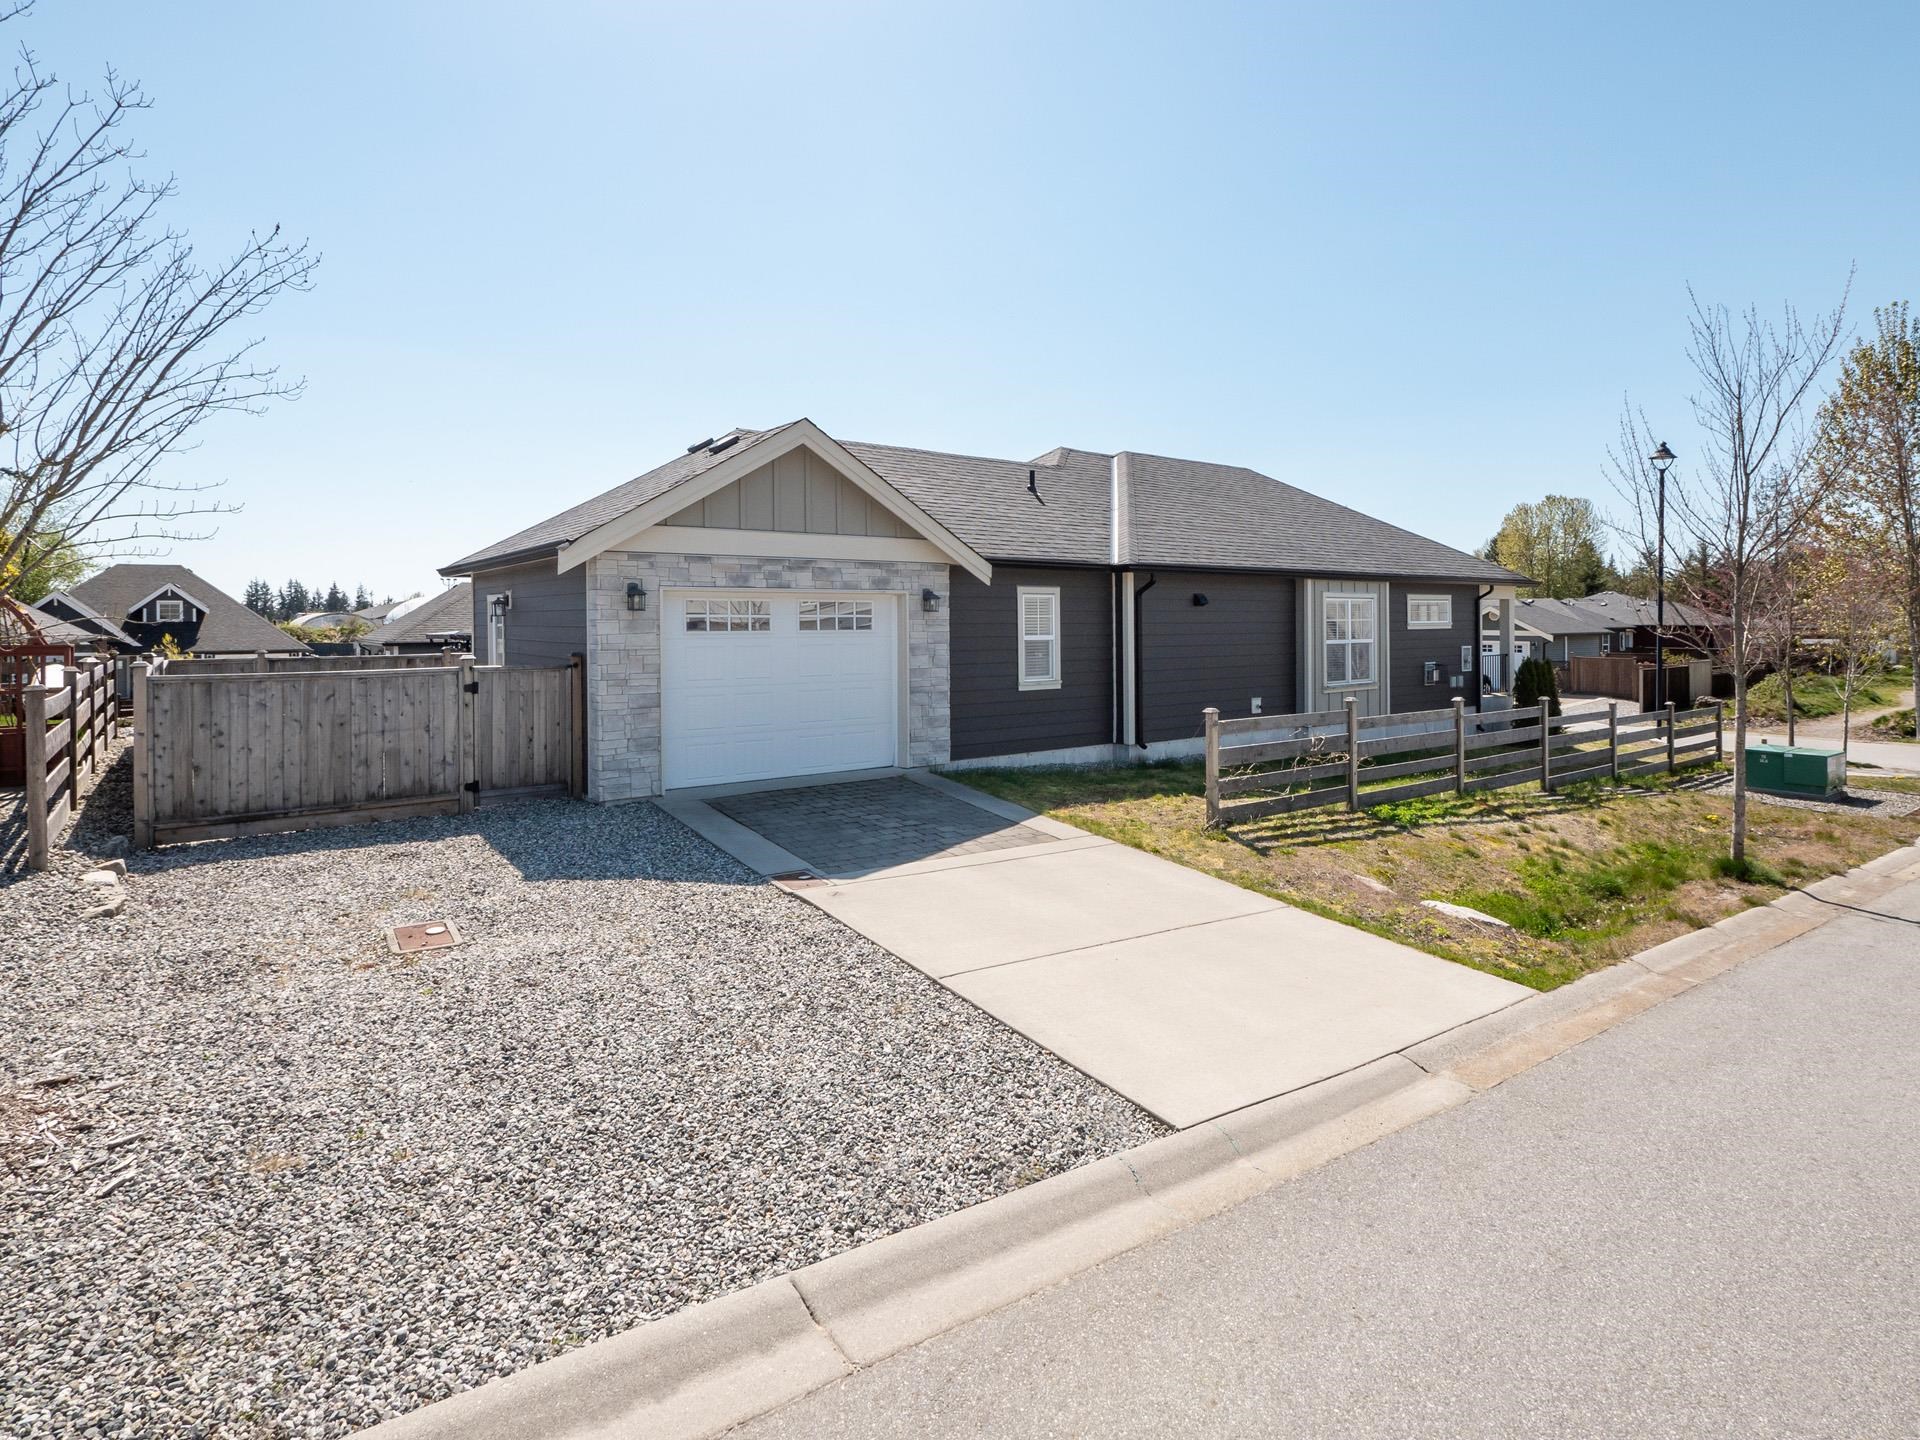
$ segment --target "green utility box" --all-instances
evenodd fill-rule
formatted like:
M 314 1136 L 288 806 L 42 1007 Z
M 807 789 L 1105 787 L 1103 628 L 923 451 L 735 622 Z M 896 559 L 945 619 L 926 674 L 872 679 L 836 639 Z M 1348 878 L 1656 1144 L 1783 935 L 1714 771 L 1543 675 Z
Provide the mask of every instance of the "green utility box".
M 1839 751 L 1807 747 L 1760 744 L 1745 750 L 1746 777 L 1749 785 L 1756 789 L 1791 795 L 1825 798 L 1842 792 L 1845 784 L 1844 756 Z

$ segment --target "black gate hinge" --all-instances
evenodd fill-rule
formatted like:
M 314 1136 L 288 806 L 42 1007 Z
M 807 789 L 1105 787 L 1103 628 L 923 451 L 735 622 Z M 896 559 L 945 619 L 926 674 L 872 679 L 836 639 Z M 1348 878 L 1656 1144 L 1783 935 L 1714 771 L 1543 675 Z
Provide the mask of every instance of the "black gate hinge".
M 469 694 L 478 694 L 480 687 L 479 681 L 472 681 L 466 683 L 463 687 L 464 691 Z
M 464 783 L 463 789 L 469 792 L 477 794 L 481 788 L 479 782 L 477 781 L 469 781 Z

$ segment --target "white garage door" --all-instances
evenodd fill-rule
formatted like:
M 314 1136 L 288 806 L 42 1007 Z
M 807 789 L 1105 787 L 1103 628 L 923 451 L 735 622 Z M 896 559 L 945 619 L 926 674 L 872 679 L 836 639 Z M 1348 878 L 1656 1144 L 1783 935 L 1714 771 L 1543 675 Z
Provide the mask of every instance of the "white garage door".
M 665 788 L 673 788 L 893 765 L 896 760 L 898 697 L 895 596 L 829 593 L 669 591 L 663 613 L 663 736 Z

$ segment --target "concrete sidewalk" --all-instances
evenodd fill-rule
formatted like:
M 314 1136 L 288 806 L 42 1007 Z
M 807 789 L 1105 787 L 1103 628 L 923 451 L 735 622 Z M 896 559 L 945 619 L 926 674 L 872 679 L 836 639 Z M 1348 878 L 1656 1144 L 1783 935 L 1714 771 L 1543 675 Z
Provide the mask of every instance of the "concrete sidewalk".
M 1151 855 L 1076 830 L 934 775 L 908 774 L 939 806 L 917 807 L 897 789 L 866 789 L 875 810 L 866 829 L 969 837 L 958 849 L 796 889 L 797 893 L 1171 1125 L 1191 1126 L 1361 1066 L 1524 999 L 1533 991 L 1289 906 Z M 763 873 L 825 868 L 810 860 L 806 828 L 790 819 L 796 812 L 820 814 L 820 847 L 871 858 L 871 848 L 844 852 L 848 835 L 863 828 L 847 791 L 758 807 L 682 795 L 661 802 L 671 813 Z M 954 825 L 947 807 L 957 800 L 996 821 L 977 835 Z M 760 815 L 782 844 L 740 822 Z

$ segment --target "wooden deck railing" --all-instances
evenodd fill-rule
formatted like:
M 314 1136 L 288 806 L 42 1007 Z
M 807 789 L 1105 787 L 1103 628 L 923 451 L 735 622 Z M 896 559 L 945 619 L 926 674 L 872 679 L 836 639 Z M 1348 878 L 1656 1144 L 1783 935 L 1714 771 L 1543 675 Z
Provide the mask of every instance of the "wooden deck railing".
M 1629 776 L 1723 757 L 1722 704 L 1678 715 L 1671 703 L 1661 712 L 1621 717 L 1616 703 L 1602 715 L 1550 716 L 1542 705 L 1481 713 L 1467 712 L 1461 699 L 1446 709 L 1364 716 L 1351 699 L 1342 710 L 1222 721 L 1216 709 L 1205 710 L 1206 802 L 1209 825 L 1340 804 L 1351 811 L 1453 791 L 1461 794 L 1534 782 L 1547 789 L 1580 780 Z

